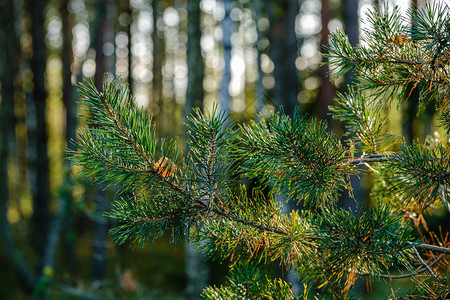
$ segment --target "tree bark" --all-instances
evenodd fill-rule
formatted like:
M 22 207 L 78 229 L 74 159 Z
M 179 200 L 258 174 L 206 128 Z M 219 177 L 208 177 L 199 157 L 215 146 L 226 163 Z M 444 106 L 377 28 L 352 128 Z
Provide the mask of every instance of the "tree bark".
M 160 121 L 160 117 L 164 109 L 162 101 L 162 66 L 164 58 L 164 39 L 158 34 L 157 21 L 160 15 L 161 7 L 161 3 L 156 0 L 153 0 L 152 6 L 153 10 L 152 14 L 153 20 L 153 31 L 151 35 L 153 51 L 153 60 L 152 71 L 153 75 L 152 86 L 152 97 L 151 102 L 158 107 L 158 113 L 152 111 L 155 116 L 155 124 L 160 124 L 157 128 L 160 132 L 161 127 Z M 161 136 L 161 131 L 158 135 Z
M 358 44 L 359 40 L 359 30 L 358 7 L 358 1 L 350 0 L 343 0 L 342 4 L 342 12 L 344 23 L 344 30 L 348 37 L 351 45 L 354 46 Z M 348 193 L 344 192 L 341 199 L 341 206 L 354 212 L 357 206 L 363 205 L 355 199 L 362 199 L 361 195 L 362 191 L 360 183 L 360 179 L 355 176 L 350 177 L 354 198 L 351 198 Z M 345 84 L 343 88 L 343 93 L 348 92 L 348 87 L 352 82 L 355 76 L 352 70 L 344 75 L 345 80 L 344 81 Z
M 132 20 L 133 16 L 132 15 L 132 10 L 130 4 L 130 0 L 119 0 L 117 4 L 118 4 L 118 16 L 126 15 L 128 23 L 125 24 L 119 23 L 118 31 L 125 31 L 128 38 L 127 49 L 128 47 L 128 55 L 127 59 L 128 65 L 128 74 L 127 81 L 131 92 L 133 92 L 132 64 L 133 57 L 132 52 L 132 36 L 131 32 Z
M 342 12 L 344 23 L 344 30 L 348 38 L 351 45 L 354 46 L 359 43 L 359 25 L 358 10 L 358 6 L 359 0 L 342 0 Z M 353 80 L 354 76 L 353 72 L 348 72 L 344 75 L 345 79 L 345 83 L 344 90 L 347 91 L 347 85 L 351 84 Z
M 231 63 L 232 49 L 231 36 L 234 27 L 234 23 L 230 16 L 231 11 L 233 6 L 233 0 L 223 0 L 224 7 L 225 13 L 224 17 L 221 22 L 222 34 L 223 55 L 224 59 L 224 71 L 222 79 L 221 86 L 219 93 L 220 106 L 222 110 L 225 110 L 229 115 L 230 111 L 230 106 L 231 98 L 229 92 L 229 86 L 231 79 Z
M 203 110 L 203 101 L 204 93 L 203 88 L 204 66 L 200 43 L 201 35 L 201 21 L 200 0 L 194 0 L 192 1 L 188 1 L 187 5 L 188 17 L 187 32 L 188 34 L 187 51 L 188 81 L 186 94 L 185 115 L 189 115 L 195 106 Z
M 48 139 L 46 119 L 46 101 L 47 95 L 45 83 L 46 71 L 46 53 L 44 19 L 44 12 L 46 5 L 46 0 L 30 0 L 28 3 L 28 11 L 31 18 L 31 30 L 33 55 L 30 61 L 30 67 L 33 74 L 33 83 L 34 87 L 31 101 L 28 101 L 27 111 L 29 148 L 28 156 L 29 162 L 29 173 L 31 190 L 33 201 L 33 213 L 32 220 L 33 224 L 32 237 L 38 257 L 42 257 L 45 245 L 46 237 L 50 218 L 49 207 L 50 200 L 49 183 L 49 163 L 47 147 Z
M 406 141 L 408 144 L 412 144 L 413 140 L 417 137 L 417 134 L 414 127 L 414 122 L 416 118 L 419 101 L 419 97 L 418 90 L 413 88 L 413 84 L 408 84 L 407 88 L 406 97 L 408 97 L 403 105 L 402 114 L 402 131 Z M 411 8 L 414 13 L 418 5 L 417 0 L 411 0 Z M 413 27 L 412 30 L 415 30 L 414 18 L 411 22 Z M 425 110 L 424 113 L 426 118 L 429 112 Z
M 103 214 L 106 209 L 106 199 L 104 189 L 104 185 L 97 185 L 95 189 L 96 217 L 94 220 L 94 236 L 92 274 L 94 281 L 103 281 L 106 277 L 107 270 L 106 261 L 106 249 L 107 227 L 107 221 Z M 96 65 L 96 70 L 94 78 L 95 87 L 101 92 L 106 68 L 105 65 L 105 57 L 103 53 L 103 46 L 106 41 L 106 37 L 108 0 L 96 0 L 94 9 L 95 13 L 92 35 L 95 38 L 90 40 L 95 49 L 96 57 L 95 61 Z
M 328 70 L 329 72 L 328 59 L 324 56 L 322 56 L 322 64 L 319 70 L 319 72 L 322 84 L 319 90 L 318 99 L 320 111 L 320 115 L 321 119 L 327 121 L 328 124 L 331 125 L 331 117 L 329 114 L 329 110 L 328 108 L 332 101 L 334 94 L 334 89 L 332 84 L 327 74 Z M 330 33 L 328 28 L 328 24 L 330 20 L 331 10 L 330 12 L 329 0 L 322 0 L 322 6 L 321 10 L 322 24 L 320 49 L 322 53 L 326 53 L 325 52 L 324 46 L 328 44 L 328 38 Z
M 284 111 L 287 115 L 292 116 L 295 108 L 298 104 L 299 80 L 295 63 L 298 51 L 298 42 L 295 30 L 295 19 L 299 12 L 299 4 L 298 0 L 283 0 L 281 1 L 275 1 L 268 4 L 268 14 L 270 21 L 269 37 L 270 47 L 270 53 L 274 66 L 274 73 L 275 85 L 273 89 L 273 95 L 276 107 L 283 107 Z M 280 267 L 277 271 L 279 277 L 285 277 L 291 282 L 298 292 L 302 288 L 299 284 L 297 276 L 292 272 L 285 274 Z M 286 195 L 277 195 L 277 201 L 283 206 L 285 214 L 298 207 L 294 203 L 290 202 L 286 203 Z
M 63 91 L 63 102 L 65 109 L 65 133 L 67 148 L 70 150 L 76 150 L 72 141 L 76 140 L 77 116 L 77 104 L 72 83 L 72 69 L 73 51 L 71 43 L 72 39 L 72 29 L 71 18 L 68 7 L 70 3 L 70 0 L 63 0 L 60 7 L 60 12 L 62 23 L 63 47 L 61 57 L 62 61 Z M 73 268 L 75 261 L 75 246 L 72 239 L 64 239 L 64 254 L 66 262 L 71 270 Z M 72 184 L 70 171 L 71 169 L 71 163 L 66 157 L 65 164 L 66 171 L 65 172 L 67 188 L 70 189 Z M 64 230 L 67 234 L 73 231 L 73 219 L 72 215 L 68 215 L 64 220 Z M 72 202 L 71 194 L 67 193 L 67 199 L 64 199 L 68 204 Z M 66 205 L 66 203 L 60 201 L 61 205 Z
M 262 7 L 261 0 L 252 0 L 253 8 L 253 14 L 254 20 L 256 24 L 257 35 L 257 39 L 255 43 L 255 47 L 257 51 L 257 62 L 256 60 L 257 68 L 257 78 L 255 84 L 255 90 L 256 112 L 261 113 L 264 106 L 264 93 L 263 78 L 263 74 L 261 64 L 261 57 L 262 51 L 260 47 L 260 42 L 262 37 L 262 33 L 258 26 L 258 22 L 260 18 Z
M 200 43 L 201 35 L 201 21 L 200 0 L 187 1 L 188 22 L 187 20 L 187 33 L 188 35 L 187 50 L 188 83 L 186 93 L 185 118 L 192 112 L 194 108 L 199 108 L 203 111 L 203 101 L 204 93 L 203 88 L 204 66 Z M 208 267 L 203 254 L 195 250 L 196 246 L 187 239 L 186 252 L 187 292 L 189 299 L 197 299 L 203 290 L 207 285 L 209 274 Z
M 20 282 L 24 292 L 31 294 L 35 284 L 35 275 L 28 265 L 16 246 L 14 240 L 12 230 L 7 215 L 9 199 L 8 172 L 8 163 L 10 155 L 14 151 L 11 131 L 15 131 L 14 120 L 14 78 L 17 71 L 16 60 L 17 47 L 16 32 L 14 25 L 16 16 L 14 10 L 14 0 L 4 0 L 0 2 L 0 74 L 1 90 L 0 113 L 0 217 L 0 232 L 3 248 L 4 246 L 11 262 L 18 272 L 20 276 Z
M 298 43 L 295 31 L 295 19 L 299 11 L 298 0 L 284 0 L 282 1 L 272 2 L 269 9 L 270 25 L 269 36 L 271 55 L 274 65 L 274 73 L 275 85 L 273 91 L 273 96 L 277 107 L 283 106 L 284 110 L 287 115 L 292 115 L 295 108 L 298 104 L 297 96 L 299 91 L 299 83 L 295 61 L 297 59 Z

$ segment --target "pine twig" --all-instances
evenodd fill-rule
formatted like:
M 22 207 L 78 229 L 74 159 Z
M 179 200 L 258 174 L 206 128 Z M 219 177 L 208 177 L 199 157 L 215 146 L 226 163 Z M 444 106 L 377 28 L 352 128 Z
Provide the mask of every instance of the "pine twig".
M 370 275 L 382 278 L 397 279 L 408 278 L 422 273 L 428 270 L 427 268 L 423 267 L 423 268 L 411 273 L 399 275 L 376 274 L 371 274 L 367 273 L 363 274 L 359 274 L 357 275 L 364 276 L 368 276 Z M 441 254 L 437 259 L 427 266 L 431 267 L 433 266 L 443 258 L 445 254 Z
M 430 267 L 431 266 L 429 266 L 424 262 L 419 253 L 415 247 L 412 247 L 412 248 L 416 254 L 422 264 L 431 274 L 441 285 L 442 283 L 442 281 L 438 278 Z
M 446 188 L 444 184 L 442 187 L 441 185 L 440 191 L 441 195 L 441 199 L 443 202 L 448 211 L 450 212 L 450 204 L 446 196 Z
M 227 218 L 234 221 L 262 230 L 262 231 L 266 231 L 282 235 L 287 235 L 287 232 L 284 231 L 278 228 L 264 225 L 248 220 L 241 218 L 243 217 L 236 216 L 234 215 L 224 211 L 217 208 L 212 208 L 212 211 L 219 215 Z M 207 207 L 208 204 L 202 204 Z
M 441 247 L 433 245 L 427 244 L 421 244 L 415 245 L 414 244 L 410 242 L 407 242 L 408 245 L 414 245 L 414 248 L 415 247 L 419 249 L 433 251 L 449 254 L 450 254 L 450 248 Z
M 344 159 L 343 161 L 348 164 L 354 165 L 365 164 L 363 163 L 374 162 L 383 162 L 387 161 L 395 155 L 394 153 L 384 153 L 380 154 L 372 154 L 368 156 L 356 157 L 358 158 Z

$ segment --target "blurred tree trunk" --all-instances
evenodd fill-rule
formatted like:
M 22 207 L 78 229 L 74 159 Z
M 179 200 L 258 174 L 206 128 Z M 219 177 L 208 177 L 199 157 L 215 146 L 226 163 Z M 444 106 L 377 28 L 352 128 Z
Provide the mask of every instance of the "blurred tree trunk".
M 350 44 L 354 46 L 359 43 L 359 24 L 360 20 L 358 16 L 359 1 L 351 0 L 343 0 L 342 5 L 342 12 L 344 24 L 344 30 L 349 40 Z M 354 176 L 350 176 L 350 182 L 353 189 L 353 198 L 349 195 L 348 191 L 344 190 L 339 203 L 340 206 L 352 212 L 353 214 L 360 213 L 361 209 L 357 212 L 356 209 L 367 204 L 368 200 L 361 186 L 361 178 Z M 355 77 L 353 70 L 344 74 L 344 86 L 342 90 L 344 93 L 348 92 L 348 85 L 352 84 Z M 364 287 L 361 281 L 358 281 L 356 289 L 363 294 L 367 291 Z
M 274 66 L 274 73 L 275 85 L 273 89 L 273 95 L 276 107 L 282 106 L 286 115 L 292 116 L 295 108 L 298 104 L 297 96 L 299 91 L 299 81 L 295 64 L 297 58 L 298 48 L 298 42 L 295 30 L 295 19 L 299 12 L 299 4 L 298 0 L 283 0 L 271 2 L 267 5 L 270 24 L 269 35 L 270 49 L 270 53 Z M 294 271 L 284 275 L 282 268 L 278 268 L 276 276 L 285 277 L 293 284 L 297 292 L 301 291 L 301 287 Z M 289 213 L 293 209 L 297 207 L 294 202 L 286 202 L 286 195 L 278 195 L 277 200 L 283 207 L 285 213 Z
M 264 93 L 263 78 L 263 74 L 261 66 L 261 57 L 262 51 L 260 43 L 262 37 L 262 33 L 258 25 L 258 21 L 259 21 L 261 17 L 262 5 L 261 0 L 252 0 L 253 8 L 253 13 L 254 21 L 256 25 L 257 34 L 257 38 L 255 43 L 255 47 L 257 51 L 257 78 L 255 84 L 255 90 L 256 112 L 261 114 L 264 104 Z
M 204 67 L 200 44 L 201 34 L 201 21 L 200 0 L 187 1 L 187 11 L 188 15 L 187 26 L 187 33 L 188 35 L 187 50 L 188 83 L 186 93 L 185 114 L 186 118 L 194 108 L 199 108 L 203 111 L 203 100 L 204 94 L 203 87 Z M 187 241 L 186 250 L 187 294 L 190 299 L 197 299 L 208 283 L 209 272 L 208 267 L 203 254 L 196 251 L 194 244 Z
M 329 71 L 329 67 L 327 63 L 328 59 L 322 55 L 322 64 L 319 70 L 320 77 L 322 83 L 319 89 L 318 99 L 320 112 L 319 114 L 322 120 L 326 120 L 329 125 L 331 125 L 331 118 L 328 107 L 331 103 L 332 99 L 334 95 L 334 89 L 329 77 L 328 78 L 327 72 Z M 330 33 L 328 28 L 328 24 L 330 20 L 331 11 L 330 10 L 329 0 L 322 0 L 321 14 L 322 22 L 320 49 L 322 53 L 326 53 L 325 52 L 324 46 L 328 44 L 328 38 Z
M 74 91 L 72 83 L 72 75 L 71 68 L 73 56 L 72 45 L 72 25 L 70 22 L 71 17 L 69 13 L 68 7 L 70 3 L 70 0 L 62 0 L 60 8 L 60 12 L 62 23 L 62 32 L 63 46 L 61 55 L 62 65 L 63 95 L 62 93 L 64 108 L 65 106 L 65 132 L 67 147 L 71 150 L 76 150 L 71 142 L 71 141 L 76 139 L 77 115 L 77 104 L 74 95 Z M 66 166 L 70 167 L 70 161 L 66 160 Z
M 359 42 L 359 29 L 358 6 L 358 1 L 350 0 L 342 0 L 342 12 L 344 24 L 344 30 L 348 37 L 351 45 L 356 46 Z M 351 198 L 348 193 L 344 192 L 342 202 L 342 206 L 345 208 L 349 208 L 354 211 L 355 208 L 359 205 L 358 202 L 361 204 L 362 191 L 361 192 L 360 180 L 355 176 L 351 176 L 351 183 L 353 188 L 353 192 L 355 199 Z M 347 72 L 344 76 L 345 80 L 344 81 L 343 93 L 348 92 L 348 87 L 352 82 L 355 77 L 352 70 L 351 72 Z
M 25 293 L 32 293 L 35 282 L 35 276 L 32 270 L 28 266 L 15 244 L 10 224 L 7 217 L 9 198 L 8 173 L 8 163 L 10 155 L 15 152 L 13 139 L 15 127 L 14 120 L 14 79 L 17 72 L 16 57 L 18 50 L 16 37 L 17 35 L 14 25 L 17 16 L 14 11 L 14 0 L 2 0 L 0 3 L 0 75 L 1 89 L 0 112 L 0 217 L 0 233 L 2 244 L 6 251 L 12 264 L 20 274 L 19 281 Z
M 107 221 L 103 214 L 106 209 L 106 198 L 104 190 L 104 185 L 97 185 L 95 189 L 95 199 L 96 205 L 93 248 L 94 252 L 93 254 L 92 275 L 94 281 L 103 281 L 106 277 L 107 268 L 106 263 L 106 249 L 107 227 Z M 108 0 L 96 0 L 94 4 L 94 18 L 91 36 L 91 41 L 92 45 L 95 49 L 96 57 L 95 61 L 96 69 L 94 79 L 95 85 L 99 91 L 101 91 L 105 72 L 105 56 L 103 52 L 103 46 L 106 41 L 107 18 Z
M 133 17 L 130 5 L 130 0 L 126 0 L 128 1 L 125 1 L 125 12 L 129 17 L 129 22 L 126 27 L 126 31 L 128 38 L 128 82 L 130 90 L 131 91 L 133 91 L 133 83 L 134 85 L 133 78 L 133 67 L 132 40 L 132 36 L 131 29 Z
M 356 46 L 359 42 L 359 28 L 358 5 L 358 1 L 350 0 L 343 0 L 342 5 L 342 12 L 344 23 L 344 30 L 348 37 L 351 45 Z M 342 194 L 341 204 L 345 209 L 349 209 L 354 212 L 357 206 L 363 205 L 363 195 L 360 182 L 360 178 L 356 176 L 351 176 L 350 178 L 353 191 L 354 198 L 349 196 L 348 192 L 344 191 L 343 196 Z M 348 85 L 351 85 L 355 77 L 352 71 L 345 73 L 344 78 L 345 78 L 344 83 L 343 91 L 344 93 L 348 92 Z
M 344 30 L 349 40 L 350 44 L 354 46 L 359 43 L 359 27 L 358 6 L 359 0 L 342 0 L 342 12 L 344 24 Z M 348 91 L 347 86 L 352 83 L 354 76 L 353 72 L 347 72 L 344 77 L 345 77 L 345 81 L 344 92 Z
M 129 87 L 131 92 L 133 92 L 133 88 L 134 84 L 133 79 L 133 61 L 132 40 L 132 34 L 131 29 L 133 17 L 131 8 L 130 4 L 130 0 L 128 0 L 127 2 L 126 0 L 125 12 L 129 17 L 129 22 L 126 27 L 126 31 L 128 39 L 128 45 L 127 43 L 128 51 L 128 81 Z
M 131 8 L 130 4 L 130 0 L 119 0 L 117 4 L 118 4 L 118 12 L 119 24 L 118 31 L 125 31 L 128 38 L 127 49 L 128 47 L 128 74 L 127 81 L 131 92 L 133 92 L 132 64 L 133 57 L 132 52 L 132 38 L 131 29 L 133 17 Z M 126 22 L 123 21 L 126 20 Z
M 402 116 L 402 132 L 405 139 L 408 144 L 412 144 L 413 140 L 418 137 L 414 127 L 414 122 L 416 118 L 419 101 L 419 96 L 417 90 L 413 88 L 413 84 L 408 84 L 406 95 L 409 98 L 403 103 Z M 417 6 L 417 0 L 411 0 L 411 10 L 415 13 Z M 426 110 L 422 113 L 424 118 L 428 118 L 429 114 Z M 413 28 L 411 28 L 414 32 L 415 28 L 414 20 L 413 18 L 412 23 Z
M 204 93 L 203 88 L 204 66 L 200 43 L 201 35 L 201 21 L 200 0 L 187 1 L 188 22 L 187 27 L 188 40 L 187 45 L 187 56 L 188 78 L 188 82 L 186 94 L 185 116 L 189 115 L 195 106 L 203 110 L 203 101 Z
M 284 110 L 287 115 L 292 115 L 295 108 L 298 104 L 297 96 L 299 91 L 299 83 L 295 61 L 297 59 L 298 43 L 295 31 L 295 20 L 299 10 L 298 0 L 284 0 L 280 1 L 272 2 L 269 5 L 270 31 L 269 29 L 270 52 L 274 65 L 274 73 L 275 85 L 273 91 L 273 96 L 277 107 L 283 106 Z
M 153 75 L 152 86 L 152 96 L 151 103 L 153 103 L 153 106 L 159 108 L 152 112 L 155 116 L 155 124 L 160 124 L 157 126 L 159 131 L 161 130 L 161 125 L 159 121 L 159 117 L 162 116 L 163 108 L 162 97 L 162 67 L 164 55 L 164 39 L 158 34 L 157 21 L 161 14 L 162 7 L 162 3 L 157 1 L 158 0 L 153 0 L 152 4 L 153 30 L 151 35 L 153 51 L 153 60 L 152 71 Z M 160 137 L 162 132 L 159 132 Z
M 46 6 L 46 0 L 29 0 L 27 4 L 28 13 L 31 18 L 31 31 L 33 55 L 30 61 L 30 67 L 33 74 L 33 91 L 32 98 L 27 108 L 29 150 L 28 154 L 29 162 L 29 174 L 32 197 L 33 198 L 32 235 L 34 242 L 34 246 L 38 254 L 38 257 L 42 257 L 45 245 L 47 231 L 50 219 L 49 206 L 50 201 L 49 182 L 49 163 L 47 147 L 48 139 L 46 119 L 46 99 L 47 95 L 45 82 L 46 76 L 46 55 L 44 14 Z
M 65 109 L 65 132 L 67 148 L 70 150 L 76 150 L 72 142 L 76 139 L 77 117 L 77 104 L 72 83 L 72 62 L 73 58 L 72 39 L 72 30 L 73 26 L 71 22 L 71 17 L 69 11 L 70 0 L 63 0 L 60 7 L 60 12 L 62 23 L 62 31 L 63 45 L 61 57 L 62 61 L 63 98 L 63 102 Z M 75 262 L 75 249 L 73 237 L 71 238 L 73 230 L 73 215 L 68 215 L 65 219 L 64 229 L 67 237 L 64 240 L 64 253 L 65 261 L 72 270 Z M 68 185 L 67 189 L 71 189 L 71 177 L 70 173 L 71 167 L 71 162 L 66 158 L 65 163 L 66 184 Z M 68 199 L 64 199 L 69 202 L 67 205 L 72 202 L 71 193 L 67 193 Z
M 231 98 L 229 92 L 229 86 L 231 79 L 231 64 L 232 48 L 231 37 L 234 27 L 234 23 L 230 16 L 231 11 L 233 6 L 233 0 L 223 0 L 224 8 L 225 15 L 221 22 L 222 34 L 222 40 L 224 60 L 224 71 L 222 79 L 221 86 L 219 93 L 220 106 L 222 110 L 224 110 L 230 113 L 230 106 Z

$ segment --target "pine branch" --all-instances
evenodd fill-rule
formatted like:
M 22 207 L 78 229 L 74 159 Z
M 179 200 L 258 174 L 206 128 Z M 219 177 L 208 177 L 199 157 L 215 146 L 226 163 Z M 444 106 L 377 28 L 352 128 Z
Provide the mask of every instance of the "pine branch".
M 402 17 L 397 7 L 392 10 L 386 5 L 380 9 L 373 9 L 368 16 L 370 30 L 366 29 L 361 39 L 364 45 L 352 47 L 344 33 L 339 31 L 331 35 L 331 42 L 326 55 L 329 59 L 334 79 L 354 68 L 359 78 L 359 87 L 365 89 L 371 89 L 376 95 L 385 94 L 393 98 L 400 92 L 402 98 L 409 98 L 410 94 L 409 87 L 419 91 L 419 100 L 435 101 L 442 107 L 447 106 L 450 89 L 450 63 L 450 51 L 449 34 L 447 25 L 450 21 L 450 15 L 444 5 L 432 5 L 427 3 L 424 9 L 416 10 L 409 10 L 407 19 L 413 22 L 414 26 L 405 26 L 402 22 Z
M 400 151 L 393 156 L 393 159 L 388 161 L 387 168 L 394 174 L 393 179 L 395 187 L 401 190 L 407 201 L 417 201 L 418 203 L 426 205 L 432 203 L 443 193 L 440 192 L 450 185 L 450 148 L 439 144 L 435 147 L 424 146 L 414 143 L 410 146 L 402 145 Z
M 351 140 L 356 140 L 358 148 L 365 152 L 376 153 L 385 149 L 393 144 L 393 135 L 382 131 L 387 126 L 388 122 L 387 116 L 382 116 L 382 111 L 381 104 L 376 102 L 372 97 L 364 95 L 361 90 L 356 91 L 353 87 L 350 90 L 345 96 L 341 94 L 335 99 L 336 105 L 330 106 L 330 110 L 333 117 L 342 121 L 345 125 L 347 129 L 346 135 L 352 137 Z
M 420 261 L 422 264 L 430 273 L 441 285 L 442 283 L 442 281 L 438 278 L 430 267 L 430 266 L 425 263 L 416 248 L 417 247 L 412 247 L 412 248 Z
M 426 244 L 415 244 L 411 242 L 407 242 L 407 243 L 409 246 L 413 246 L 419 249 L 424 250 L 433 251 L 443 253 L 450 254 L 450 248 L 447 248 L 434 245 Z
M 335 293 L 346 294 L 354 282 L 356 269 L 375 275 L 383 269 L 408 266 L 415 251 L 425 270 L 432 271 L 419 255 L 416 249 L 446 253 L 450 253 L 450 248 L 424 244 L 413 240 L 411 230 L 396 209 L 382 205 L 372 208 L 357 216 L 333 206 L 341 190 L 349 187 L 348 176 L 359 172 L 357 165 L 383 162 L 394 171 L 395 191 L 404 190 L 408 199 L 419 196 L 423 204 L 432 203 L 438 196 L 446 204 L 449 166 L 448 149 L 441 146 L 403 146 L 396 152 L 385 151 L 393 143 L 383 131 L 387 121 L 379 112 L 381 106 L 359 92 L 341 99 L 334 115 L 346 123 L 370 154 L 354 158 L 353 147 L 346 151 L 336 136 L 328 131 L 325 123 L 313 120 L 297 111 L 291 119 L 281 111 L 275 113 L 268 119 L 242 126 L 237 131 L 227 124 L 227 116 L 214 108 L 212 114 L 206 116 L 197 110 L 189 118 L 188 143 L 189 153 L 180 161 L 175 141 L 156 140 L 151 117 L 131 106 L 128 91 L 120 87 L 116 79 L 110 84 L 105 84 L 103 93 L 99 93 L 91 83 L 81 87 L 83 100 L 87 107 L 86 121 L 91 127 L 80 132 L 78 144 L 80 151 L 74 153 L 75 160 L 100 182 L 120 183 L 130 197 L 121 197 L 108 215 L 121 221 L 121 225 L 111 231 L 119 243 L 131 240 L 147 245 L 169 231 L 172 240 L 180 240 L 189 227 L 199 240 L 209 240 L 204 245 L 208 252 L 234 261 L 255 259 L 260 262 L 279 260 L 288 269 L 295 267 L 310 281 L 346 282 L 345 288 Z M 388 42 L 393 56 L 381 56 L 386 47 L 379 43 L 372 44 L 369 49 L 351 47 L 342 40 L 336 40 L 341 48 L 335 51 L 347 57 L 336 63 L 341 71 L 351 66 L 353 58 L 359 63 L 358 70 L 365 76 L 373 71 L 380 87 L 409 81 L 418 57 L 428 51 L 415 49 L 424 45 L 419 42 L 407 41 L 405 45 L 400 45 L 401 41 L 394 39 Z M 315 209 L 309 212 L 283 214 L 272 193 L 286 193 L 289 198 L 304 202 Z M 256 190 L 261 190 L 269 184 L 274 188 L 268 196 L 259 191 L 248 195 L 246 189 L 237 187 L 239 176 L 261 179 Z M 385 31 L 377 33 L 380 40 L 389 39 L 392 32 L 402 32 L 400 24 L 374 16 L 373 22 Z M 421 78 L 422 82 L 439 83 L 439 69 L 432 76 Z M 210 291 L 212 295 L 231 295 L 230 287 Z M 386 77 L 389 72 L 405 72 L 400 76 Z M 437 66 L 442 59 L 443 53 L 433 57 Z M 403 56 L 403 50 L 416 51 L 409 56 Z M 444 47 L 440 44 L 434 48 L 440 51 Z M 379 57 L 381 62 L 369 61 Z M 275 285 L 279 290 L 285 285 Z M 243 166 L 237 170 L 238 162 Z
M 395 279 L 399 279 L 408 278 L 413 276 L 418 275 L 428 270 L 428 268 L 424 267 L 412 273 L 411 273 L 399 275 L 375 274 L 371 274 L 367 273 L 363 274 L 358 273 L 358 275 L 363 276 L 372 276 L 382 278 Z M 441 260 L 445 255 L 445 253 L 443 254 L 441 254 L 438 258 L 428 265 L 428 267 L 432 267 L 433 266 Z
M 352 166 L 340 164 L 340 159 L 344 156 L 344 151 L 336 136 L 326 130 L 326 123 L 316 121 L 306 116 L 301 116 L 297 109 L 292 119 L 285 115 L 282 111 L 274 113 L 268 120 L 263 120 L 241 127 L 243 134 L 239 139 L 240 143 L 236 152 L 236 156 L 242 163 L 242 171 L 250 177 L 258 177 L 268 181 L 274 188 L 296 201 L 303 201 L 310 206 L 319 206 L 326 203 L 333 203 L 337 200 L 339 192 L 346 184 L 346 175 L 354 173 Z
M 383 153 L 379 154 L 371 154 L 367 156 L 365 156 L 354 158 L 344 159 L 342 160 L 343 164 L 347 164 L 356 165 L 369 163 L 374 162 L 386 162 L 390 160 L 394 157 L 395 153 Z
M 260 230 L 282 235 L 287 235 L 286 231 L 283 230 L 279 228 L 264 225 L 253 221 L 247 220 L 239 216 L 219 209 L 214 207 L 212 211 L 218 215 L 224 217 L 228 219 L 242 224 L 251 226 L 252 227 Z

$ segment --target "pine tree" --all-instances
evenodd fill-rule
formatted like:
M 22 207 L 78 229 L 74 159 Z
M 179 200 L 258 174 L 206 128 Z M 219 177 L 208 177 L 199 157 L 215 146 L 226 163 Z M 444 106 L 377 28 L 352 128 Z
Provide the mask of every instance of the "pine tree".
M 231 261 L 231 272 L 226 285 L 206 288 L 202 296 L 208 299 L 345 299 L 351 297 L 351 291 L 358 277 L 368 282 L 409 278 L 415 287 L 403 299 L 446 299 L 450 296 L 449 235 L 423 232 L 426 227 L 425 216 L 439 210 L 449 210 L 450 164 L 450 108 L 448 103 L 450 92 L 450 11 L 444 4 L 428 5 L 405 18 L 415 24 L 414 31 L 404 21 L 397 8 L 374 9 L 369 16 L 370 29 L 363 33 L 360 45 L 352 46 L 343 32 L 332 33 L 327 55 L 334 79 L 353 69 L 358 80 L 348 93 L 339 95 L 331 108 L 333 118 L 342 121 L 350 138 L 343 140 L 327 129 L 327 124 L 296 112 L 289 117 L 281 109 L 268 117 L 240 125 L 230 122 L 227 115 L 215 108 L 210 114 L 196 110 L 189 116 L 187 138 L 189 153 L 180 154 L 175 140 L 157 139 L 151 117 L 131 104 L 129 91 L 117 78 L 104 84 L 102 93 L 89 81 L 80 85 L 81 102 L 87 113 L 82 118 L 89 125 L 78 132 L 77 151 L 73 152 L 73 160 L 97 183 L 106 182 L 120 187 L 120 197 L 107 215 L 121 224 L 111 231 L 117 244 L 132 242 L 145 246 L 166 234 L 174 244 L 181 242 L 187 233 L 196 241 L 204 241 L 202 250 L 213 258 Z M 398 104 L 398 99 L 407 99 L 410 85 L 420 94 L 420 105 L 434 105 L 444 136 L 410 144 L 388 132 L 386 126 L 389 121 L 383 114 L 383 107 Z M 351 211 L 338 207 L 336 203 L 342 191 L 351 194 L 350 176 L 369 174 L 373 179 L 370 207 Z M 270 279 L 266 268 L 275 261 L 301 274 L 305 288 L 302 295 L 296 295 L 287 281 Z M 305 209 L 284 214 L 275 197 L 279 192 L 286 196 L 288 201 L 303 202 Z M 398 299 L 393 291 L 386 298 Z M 251 181 L 255 187 L 251 190 L 245 183 Z

